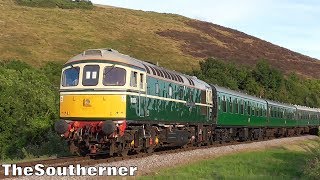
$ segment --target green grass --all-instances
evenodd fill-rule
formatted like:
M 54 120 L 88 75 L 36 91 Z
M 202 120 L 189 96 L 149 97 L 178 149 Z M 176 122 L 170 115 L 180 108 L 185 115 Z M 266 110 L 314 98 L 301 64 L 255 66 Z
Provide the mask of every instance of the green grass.
M 95 7 L 91 10 L 48 8 L 40 8 L 20 6 L 14 3 L 15 0 L 4 0 L 0 2 L 0 52 L 1 50 L 0 59 L 4 60 L 13 59 L 19 59 L 36 66 L 42 65 L 48 61 L 66 62 L 71 57 L 82 52 L 87 49 L 94 48 L 112 48 L 136 58 L 157 62 L 162 66 L 184 72 L 190 71 L 194 68 L 198 68 L 200 59 L 184 54 L 179 47 L 184 43 L 172 39 L 159 36 L 155 32 L 173 29 L 194 32 L 198 31 L 184 24 L 190 19 L 181 16 L 169 14 L 164 14 L 131 10 L 119 8 L 111 8 Z
M 170 169 L 164 169 L 152 176 L 145 176 L 140 179 L 304 179 L 304 167 L 310 155 L 305 151 L 290 150 L 286 148 L 275 148 L 266 150 L 251 152 L 247 152 L 219 157 L 214 159 L 206 160 Z

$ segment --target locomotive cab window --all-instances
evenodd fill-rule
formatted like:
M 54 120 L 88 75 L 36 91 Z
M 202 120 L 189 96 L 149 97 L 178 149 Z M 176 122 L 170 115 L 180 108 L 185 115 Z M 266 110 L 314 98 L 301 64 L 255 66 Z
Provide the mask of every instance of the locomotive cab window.
M 124 86 L 126 83 L 126 70 L 122 68 L 111 66 L 107 67 L 105 67 L 103 75 L 103 85 L 106 86 Z
M 140 89 L 144 89 L 144 74 L 142 73 L 140 73 Z
M 99 78 L 99 74 L 100 66 L 98 65 L 88 65 L 84 66 L 83 72 L 83 76 L 82 81 L 83 86 L 96 86 L 98 84 Z
M 131 71 L 130 85 L 132 87 L 137 87 L 137 75 L 138 73 L 133 71 L 132 73 Z
M 79 82 L 79 74 L 80 68 L 78 67 L 71 67 L 71 68 L 64 70 L 62 78 L 62 86 L 67 87 L 73 86 L 77 86 Z

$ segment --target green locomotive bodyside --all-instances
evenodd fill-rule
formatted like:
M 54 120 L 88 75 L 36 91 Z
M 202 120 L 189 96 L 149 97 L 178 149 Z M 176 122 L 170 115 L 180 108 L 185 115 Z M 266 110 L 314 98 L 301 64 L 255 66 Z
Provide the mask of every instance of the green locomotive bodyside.
M 187 86 L 158 78 L 147 76 L 147 91 L 142 93 L 136 92 L 131 94 L 127 96 L 127 120 L 140 121 L 144 121 L 152 123 L 175 123 L 208 124 L 212 123 L 211 120 L 210 105 L 207 105 L 204 101 L 201 102 L 201 98 L 203 91 L 194 87 Z

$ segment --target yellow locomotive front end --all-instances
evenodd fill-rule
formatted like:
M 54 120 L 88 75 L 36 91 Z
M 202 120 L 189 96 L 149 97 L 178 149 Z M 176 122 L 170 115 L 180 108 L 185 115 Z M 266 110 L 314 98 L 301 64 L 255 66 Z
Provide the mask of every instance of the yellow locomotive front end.
M 64 119 L 77 118 L 94 120 L 95 119 L 118 119 L 125 118 L 126 114 L 126 95 L 107 95 L 91 94 L 85 95 L 71 94 L 61 93 L 60 100 L 60 117 Z
M 130 87 L 130 78 L 129 74 L 135 66 L 129 58 L 111 50 L 89 50 L 75 57 L 67 62 L 62 70 L 60 90 L 60 120 L 56 122 L 55 127 L 56 131 L 67 139 L 69 143 L 71 151 L 82 155 L 91 154 L 95 154 L 101 152 L 112 154 L 110 148 L 116 143 L 126 143 L 121 140 L 126 128 L 126 120 L 127 92 Z

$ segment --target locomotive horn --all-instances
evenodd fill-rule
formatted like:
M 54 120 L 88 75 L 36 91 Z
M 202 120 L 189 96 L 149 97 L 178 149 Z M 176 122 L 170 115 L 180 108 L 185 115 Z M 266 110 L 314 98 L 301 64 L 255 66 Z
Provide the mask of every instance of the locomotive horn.
M 54 127 L 56 132 L 60 134 L 63 134 L 68 131 L 68 123 L 64 120 L 60 120 L 56 122 L 55 123 Z

